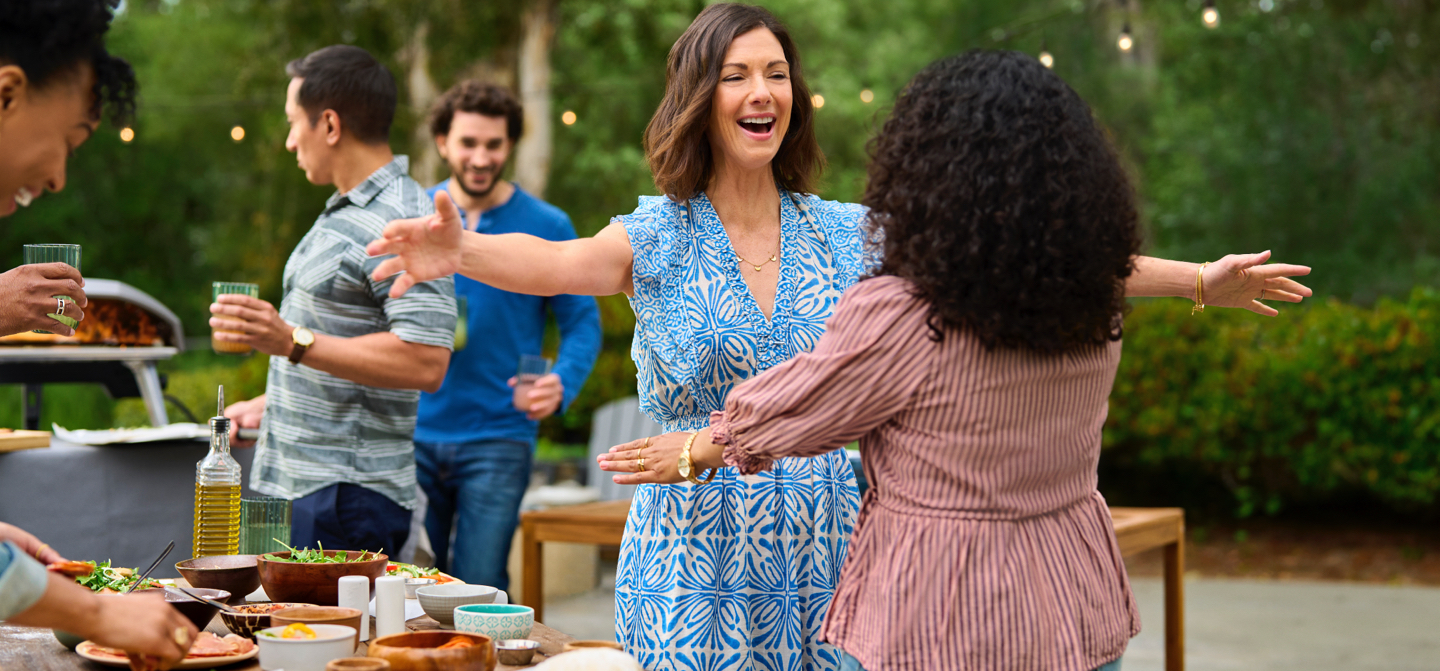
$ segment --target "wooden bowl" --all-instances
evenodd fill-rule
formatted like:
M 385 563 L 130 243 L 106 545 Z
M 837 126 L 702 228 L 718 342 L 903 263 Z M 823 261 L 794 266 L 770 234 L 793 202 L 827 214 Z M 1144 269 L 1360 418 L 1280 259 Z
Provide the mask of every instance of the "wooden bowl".
M 267 560 L 265 555 L 258 556 L 258 564 L 261 583 L 270 600 L 278 602 L 300 602 L 328 606 L 338 606 L 338 581 L 340 577 L 359 574 L 368 578 L 372 590 L 375 579 L 384 575 L 389 558 L 383 554 L 328 550 L 323 553 L 327 556 L 343 554 L 351 561 L 340 563 L 295 563 Z M 277 557 L 288 558 L 291 552 L 267 553 Z M 356 561 L 362 554 L 372 558 L 362 561 Z
M 390 663 L 392 671 L 494 671 L 497 663 L 495 649 L 489 636 L 448 631 L 424 631 L 389 635 L 369 642 L 368 656 L 386 660 Z M 470 647 L 441 650 L 437 648 L 457 636 L 471 638 L 476 644 Z
M 366 657 L 356 657 L 333 660 L 327 663 L 325 671 L 392 671 L 392 667 L 388 661 L 376 658 Z
M 272 612 L 270 615 L 271 627 L 278 627 L 295 623 L 337 625 L 347 626 L 355 629 L 354 647 L 358 647 L 361 619 L 367 615 L 358 609 L 327 606 L 297 606 Z
M 624 648 L 621 644 L 612 641 L 596 640 L 578 640 L 565 643 L 562 652 L 569 652 L 577 650 L 598 648 L 618 650 L 623 652 Z
M 255 591 L 261 584 L 256 555 L 225 555 L 202 557 L 179 562 L 175 566 L 177 570 L 192 587 L 224 590 L 231 594 L 230 604 L 242 603 L 247 595 Z

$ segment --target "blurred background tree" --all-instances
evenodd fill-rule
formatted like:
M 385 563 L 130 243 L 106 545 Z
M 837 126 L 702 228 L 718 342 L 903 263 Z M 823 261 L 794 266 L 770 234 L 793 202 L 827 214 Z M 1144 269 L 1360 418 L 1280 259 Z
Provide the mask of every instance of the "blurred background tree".
M 793 30 L 811 86 L 824 101 L 817 113 L 818 136 L 830 162 L 821 196 L 854 201 L 862 194 L 867 142 L 899 90 L 926 62 L 970 48 L 1004 48 L 1052 55 L 1055 70 L 1089 101 L 1114 137 L 1136 178 L 1153 255 L 1194 260 L 1273 248 L 1278 259 L 1313 264 L 1317 300 L 1333 298 L 1364 309 L 1440 279 L 1440 174 L 1440 3 L 1430 0 L 1217 0 L 1218 26 L 1206 27 L 1201 0 L 1129 1 L 1036 0 L 776 0 L 765 4 Z M 520 178 L 570 214 L 582 236 L 592 234 L 654 190 L 640 147 L 642 132 L 662 93 L 668 48 L 705 3 L 690 0 L 344 0 L 130 0 L 114 26 L 112 48 L 135 63 L 143 89 L 131 143 L 107 126 L 72 161 L 68 188 L 0 224 L 0 246 L 14 266 L 25 242 L 83 243 L 87 276 L 117 278 L 151 293 L 180 314 L 191 336 L 204 336 L 211 279 L 259 281 L 264 299 L 278 300 L 282 265 L 332 190 L 307 184 L 283 146 L 284 63 L 329 43 L 365 46 L 393 70 L 402 92 L 392 145 L 413 157 L 412 172 L 426 185 L 445 178 L 423 125 L 432 97 L 462 77 L 480 77 L 521 89 L 533 113 L 524 146 L 543 125 L 551 150 L 518 157 Z M 548 440 L 584 443 L 593 407 L 635 390 L 629 347 L 634 317 L 622 296 L 601 299 L 606 348 L 575 410 L 543 425 Z M 96 388 L 47 393 L 47 421 L 90 428 L 143 421 L 133 405 L 109 403 Z M 201 394 L 212 378 L 244 376 L 248 390 L 263 385 L 263 361 L 235 362 L 195 352 L 170 365 L 181 386 Z M 0 397 L 0 426 L 18 421 L 18 389 Z M 1296 328 L 1285 317 L 1253 324 L 1262 333 Z M 1121 378 L 1145 374 L 1128 352 Z M 1140 324 L 1155 308 L 1141 300 L 1133 318 Z M 1134 41 L 1128 52 L 1116 47 L 1125 27 Z

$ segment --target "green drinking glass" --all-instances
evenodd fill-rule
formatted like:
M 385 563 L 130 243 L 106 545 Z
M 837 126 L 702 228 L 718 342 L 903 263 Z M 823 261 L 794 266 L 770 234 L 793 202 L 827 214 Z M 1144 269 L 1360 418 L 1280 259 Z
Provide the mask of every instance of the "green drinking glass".
M 62 262 L 74 267 L 78 272 L 81 268 L 81 246 L 69 244 L 34 244 L 23 246 L 23 261 L 25 265 Z M 57 312 L 46 315 L 73 329 L 77 326 L 78 322 L 69 316 L 58 313 L 60 306 L 57 302 Z M 73 303 L 73 298 L 68 296 L 53 296 L 68 303 Z M 48 334 L 52 332 L 35 328 L 34 333 Z
M 212 302 L 217 302 L 220 295 L 233 294 L 245 295 L 254 298 L 258 298 L 259 290 L 259 284 L 235 282 L 213 282 L 212 293 Z M 217 353 L 228 354 L 247 355 L 253 351 L 250 345 L 240 343 L 217 340 L 214 335 L 217 331 L 229 333 L 241 333 L 237 331 L 222 329 L 212 329 L 212 350 Z
M 291 515 L 291 501 L 283 498 L 275 497 L 241 498 L 241 523 L 238 554 L 257 555 L 273 552 L 286 551 L 284 544 L 290 543 Z

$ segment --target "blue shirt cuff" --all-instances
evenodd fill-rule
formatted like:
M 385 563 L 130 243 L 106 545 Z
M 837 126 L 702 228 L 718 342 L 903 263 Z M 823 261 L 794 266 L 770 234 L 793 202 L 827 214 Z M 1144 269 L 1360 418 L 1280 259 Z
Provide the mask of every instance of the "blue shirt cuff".
M 48 586 L 48 573 L 43 565 L 28 556 L 11 541 L 0 543 L 0 621 L 7 620 L 27 610 L 40 600 Z

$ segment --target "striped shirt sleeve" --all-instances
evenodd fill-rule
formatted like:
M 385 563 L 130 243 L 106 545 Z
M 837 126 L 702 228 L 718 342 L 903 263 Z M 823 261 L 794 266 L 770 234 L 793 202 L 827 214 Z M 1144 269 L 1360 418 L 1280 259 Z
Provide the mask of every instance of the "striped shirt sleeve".
M 391 298 L 388 293 L 397 276 L 392 276 L 379 281 L 370 280 L 371 290 L 382 309 L 392 332 L 403 341 L 407 342 L 453 349 L 457 317 L 457 307 L 453 276 L 416 284 L 399 298 Z M 367 278 L 386 257 L 366 258 L 363 270 Z
M 728 396 L 724 411 L 711 415 L 712 441 L 725 445 L 725 462 L 747 474 L 767 470 L 776 458 L 795 456 L 814 456 L 838 448 L 861 437 L 906 407 L 914 392 L 928 376 L 936 345 L 926 324 L 927 306 L 908 292 L 908 284 L 895 277 L 881 277 L 859 283 L 845 293 L 814 351 L 798 356 L 735 388 Z

